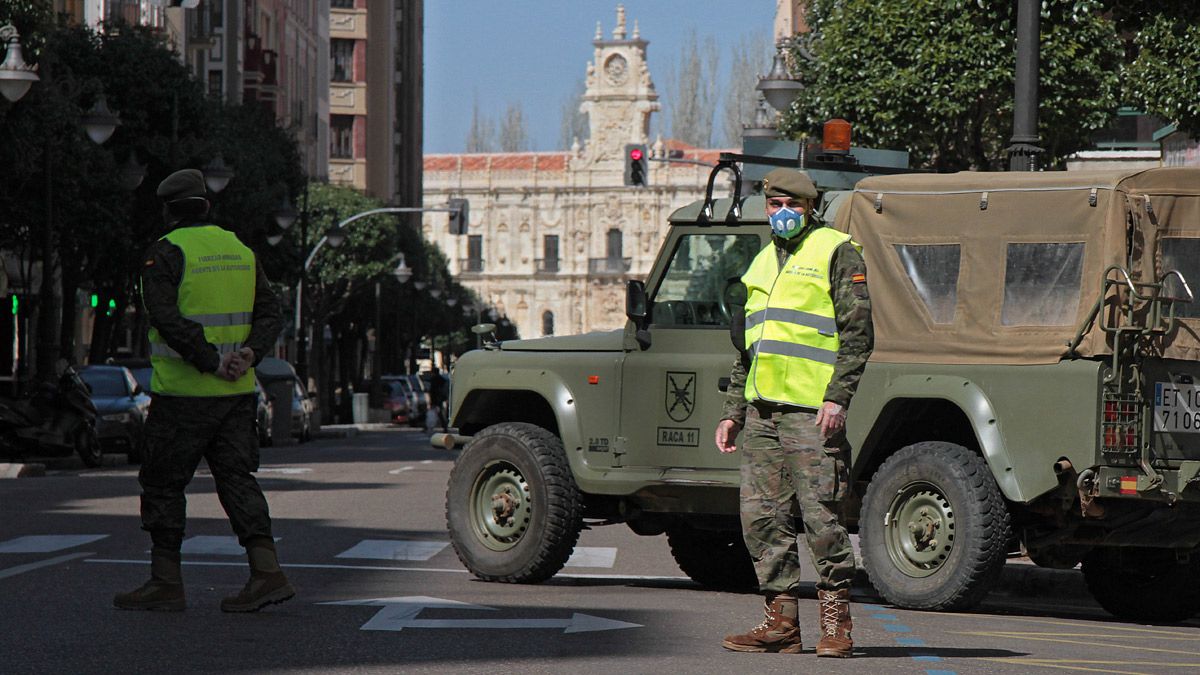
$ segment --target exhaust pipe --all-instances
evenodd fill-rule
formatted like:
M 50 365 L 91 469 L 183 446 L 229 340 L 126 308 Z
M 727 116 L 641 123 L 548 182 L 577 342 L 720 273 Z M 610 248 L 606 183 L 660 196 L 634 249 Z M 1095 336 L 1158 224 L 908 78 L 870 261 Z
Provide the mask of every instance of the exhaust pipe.
M 471 440 L 471 436 L 449 433 L 435 433 L 430 436 L 430 443 L 432 447 L 450 450 L 461 447 Z

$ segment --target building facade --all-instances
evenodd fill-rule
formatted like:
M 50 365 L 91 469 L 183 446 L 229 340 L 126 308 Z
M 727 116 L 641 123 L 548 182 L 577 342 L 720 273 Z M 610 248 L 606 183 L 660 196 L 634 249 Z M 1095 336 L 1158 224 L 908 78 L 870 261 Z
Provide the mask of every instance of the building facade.
M 450 271 L 487 306 L 512 320 L 523 338 L 623 328 L 625 281 L 646 277 L 664 238 L 670 212 L 703 196 L 709 168 L 692 164 L 651 161 L 647 187 L 626 187 L 624 183 L 625 144 L 648 142 L 651 115 L 659 110 L 658 98 L 645 58 L 648 42 L 640 37 L 636 23 L 629 33 L 623 9 L 618 6 L 616 26 L 607 40 L 597 25 L 592 61 L 587 65 L 586 88 L 581 109 L 587 114 L 590 132 L 586 146 L 576 142 L 568 152 L 547 152 L 425 155 L 424 207 L 444 207 L 450 197 L 468 198 L 471 208 L 467 235 L 450 235 L 445 213 L 425 214 L 422 225 L 426 239 L 437 244 L 450 260 Z M 698 149 L 659 139 L 651 145 L 651 155 L 715 163 L 719 151 Z
M 423 3 L 419 0 L 332 0 L 329 25 L 329 98 L 330 104 L 329 181 L 350 186 L 396 206 L 415 206 L 420 202 L 421 172 L 423 77 Z

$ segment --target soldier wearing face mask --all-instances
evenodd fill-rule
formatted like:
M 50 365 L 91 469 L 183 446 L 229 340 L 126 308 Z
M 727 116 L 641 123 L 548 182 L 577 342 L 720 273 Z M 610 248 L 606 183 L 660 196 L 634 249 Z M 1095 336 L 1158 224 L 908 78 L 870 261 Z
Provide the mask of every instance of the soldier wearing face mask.
M 845 414 L 874 344 L 865 264 L 859 247 L 849 236 L 825 226 L 812 212 L 817 192 L 809 176 L 796 170 L 781 168 L 769 172 L 763 182 L 773 241 L 758 254 L 742 279 L 747 291 L 744 333 L 745 351 L 733 366 L 723 418 L 716 427 L 715 442 L 721 453 L 741 452 L 741 517 L 744 535 L 764 597 L 765 620 L 746 634 L 726 636 L 722 646 L 733 651 L 799 653 L 802 649 L 796 594 L 800 579 L 798 551 L 808 550 L 817 572 L 820 636 L 816 649 L 817 656 L 850 657 L 852 650 L 849 592 L 856 565 L 849 537 L 838 519 L 838 502 L 848 494 L 849 449 L 844 430 Z

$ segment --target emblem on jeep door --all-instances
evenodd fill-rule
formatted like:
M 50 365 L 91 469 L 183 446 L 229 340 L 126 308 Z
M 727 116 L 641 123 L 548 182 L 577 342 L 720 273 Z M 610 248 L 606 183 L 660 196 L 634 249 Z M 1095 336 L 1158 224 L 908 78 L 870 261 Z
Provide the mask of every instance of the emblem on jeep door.
M 695 406 L 696 372 L 668 372 L 666 374 L 666 395 L 665 399 L 667 416 L 674 421 L 681 422 L 686 420 L 692 415 Z

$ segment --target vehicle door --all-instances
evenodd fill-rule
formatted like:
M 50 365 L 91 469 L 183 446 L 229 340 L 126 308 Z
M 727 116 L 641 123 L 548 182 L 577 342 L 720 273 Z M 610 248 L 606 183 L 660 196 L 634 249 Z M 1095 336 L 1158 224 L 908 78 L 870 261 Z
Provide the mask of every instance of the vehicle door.
M 716 226 L 676 227 L 665 247 L 667 265 L 647 283 L 649 347 L 629 353 L 623 365 L 620 435 L 625 446 L 613 462 L 625 466 L 738 468 L 738 458 L 717 452 L 712 439 L 716 423 L 720 418 L 735 352 L 729 336 L 730 308 L 727 294 L 765 243 L 757 228 L 724 225 Z

